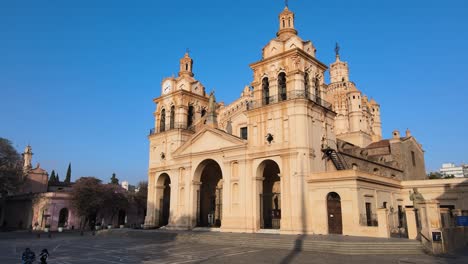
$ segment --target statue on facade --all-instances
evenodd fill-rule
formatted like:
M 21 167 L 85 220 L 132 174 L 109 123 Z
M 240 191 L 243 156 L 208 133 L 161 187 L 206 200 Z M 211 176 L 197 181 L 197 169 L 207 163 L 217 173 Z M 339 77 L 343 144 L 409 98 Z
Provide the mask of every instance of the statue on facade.
M 216 101 L 214 93 L 214 91 L 211 91 L 210 93 L 208 105 L 208 114 L 210 114 L 215 113 L 216 109 Z
M 413 192 L 409 191 L 410 197 L 410 199 L 413 203 L 414 206 L 417 202 L 421 202 L 425 200 L 422 194 L 420 193 L 419 192 L 417 188 L 413 188 Z

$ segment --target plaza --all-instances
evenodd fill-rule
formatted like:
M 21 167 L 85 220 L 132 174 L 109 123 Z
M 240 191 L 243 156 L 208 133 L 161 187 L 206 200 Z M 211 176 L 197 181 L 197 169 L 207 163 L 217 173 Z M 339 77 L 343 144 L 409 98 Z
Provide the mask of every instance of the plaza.
M 155 230 L 133 230 L 123 229 L 110 232 L 102 232 L 93 237 L 90 232 L 81 237 L 78 233 L 53 233 L 51 239 L 44 234 L 39 238 L 34 234 L 26 232 L 4 233 L 0 234 L 0 263 L 7 264 L 18 263 L 22 252 L 26 247 L 30 247 L 36 254 L 46 247 L 50 253 L 49 264 L 70 264 L 93 263 L 97 264 L 114 263 L 140 263 L 144 264 L 161 263 L 331 263 L 372 263 L 439 264 L 466 263 L 468 255 L 453 255 L 441 257 L 432 257 L 423 253 L 403 254 L 390 254 L 391 250 L 386 254 L 336 254 L 325 252 L 308 251 L 295 246 L 290 249 L 270 243 L 261 242 L 281 237 L 277 235 L 257 234 L 234 234 L 247 242 L 255 236 L 255 240 L 259 242 L 255 247 L 248 243 L 240 244 L 236 243 L 237 239 L 229 239 L 232 234 L 223 234 L 225 243 L 216 243 L 215 240 L 204 237 L 208 232 L 167 232 Z M 337 237 L 317 236 L 317 238 L 310 237 L 305 240 L 316 239 L 323 242 L 347 243 L 351 241 L 355 244 L 363 243 L 367 239 L 355 237 Z M 287 243 L 288 238 L 295 240 L 296 236 L 288 236 L 282 235 L 281 240 Z M 209 236 L 222 238 L 218 234 L 210 233 Z M 378 239 L 373 242 L 378 243 L 384 241 Z

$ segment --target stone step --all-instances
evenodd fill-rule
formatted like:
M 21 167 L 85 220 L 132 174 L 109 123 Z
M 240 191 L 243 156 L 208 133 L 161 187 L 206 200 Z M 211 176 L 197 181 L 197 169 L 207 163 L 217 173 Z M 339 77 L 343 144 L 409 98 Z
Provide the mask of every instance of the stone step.
M 261 248 L 275 248 L 279 249 L 324 252 L 338 254 L 360 255 L 373 254 L 397 254 L 407 255 L 424 254 L 423 248 L 419 241 L 401 239 L 361 238 L 354 237 L 326 236 L 307 236 L 259 234 L 224 233 L 216 232 L 180 232 L 160 231 L 150 230 L 146 231 L 128 230 L 124 231 L 118 230 L 99 233 L 102 236 L 120 236 L 135 237 L 169 242 L 174 241 L 192 243 L 234 245 L 246 247 Z

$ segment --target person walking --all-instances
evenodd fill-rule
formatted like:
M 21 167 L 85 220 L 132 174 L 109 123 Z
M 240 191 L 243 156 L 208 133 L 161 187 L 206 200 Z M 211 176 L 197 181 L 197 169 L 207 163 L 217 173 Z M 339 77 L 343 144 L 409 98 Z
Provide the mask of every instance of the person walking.
M 29 249 L 31 248 L 26 248 L 22 255 L 22 264 L 33 264 L 36 259 L 35 254 L 34 252 Z
M 39 256 L 40 258 L 40 263 L 43 264 L 47 264 L 47 261 L 49 254 L 47 249 L 43 249 L 40 254 Z

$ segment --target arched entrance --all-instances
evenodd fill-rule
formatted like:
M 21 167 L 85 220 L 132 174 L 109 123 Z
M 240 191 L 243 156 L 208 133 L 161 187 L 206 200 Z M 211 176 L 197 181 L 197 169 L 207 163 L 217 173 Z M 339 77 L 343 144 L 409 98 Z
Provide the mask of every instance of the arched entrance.
M 126 220 L 126 211 L 124 210 L 119 210 L 118 215 L 118 223 L 119 227 L 121 225 L 125 225 L 126 223 L 125 224 Z
M 158 226 L 165 226 L 169 223 L 170 209 L 170 194 L 171 190 L 170 185 L 171 181 L 169 175 L 163 172 L 158 178 L 156 187 L 157 189 L 156 193 L 157 197 L 156 201 L 158 204 L 156 215 L 158 216 Z
M 216 161 L 210 159 L 202 162 L 199 167 L 201 171 L 200 178 L 200 187 L 197 191 L 197 209 L 196 213 L 197 217 L 197 226 L 204 227 L 220 227 L 222 219 L 222 172 L 220 167 Z
M 335 192 L 330 192 L 327 196 L 327 208 L 328 222 L 328 226 L 329 234 L 342 234 L 342 222 L 341 203 L 341 199 L 339 195 Z
M 59 212 L 58 228 L 59 227 L 66 227 L 68 224 L 68 218 L 69 212 L 67 208 L 62 208 Z
M 281 194 L 280 179 L 279 175 L 280 171 L 279 167 L 277 163 L 271 160 L 265 160 L 260 164 L 258 173 L 262 176 L 262 188 L 260 194 L 260 228 L 265 229 L 280 229 L 281 211 Z

